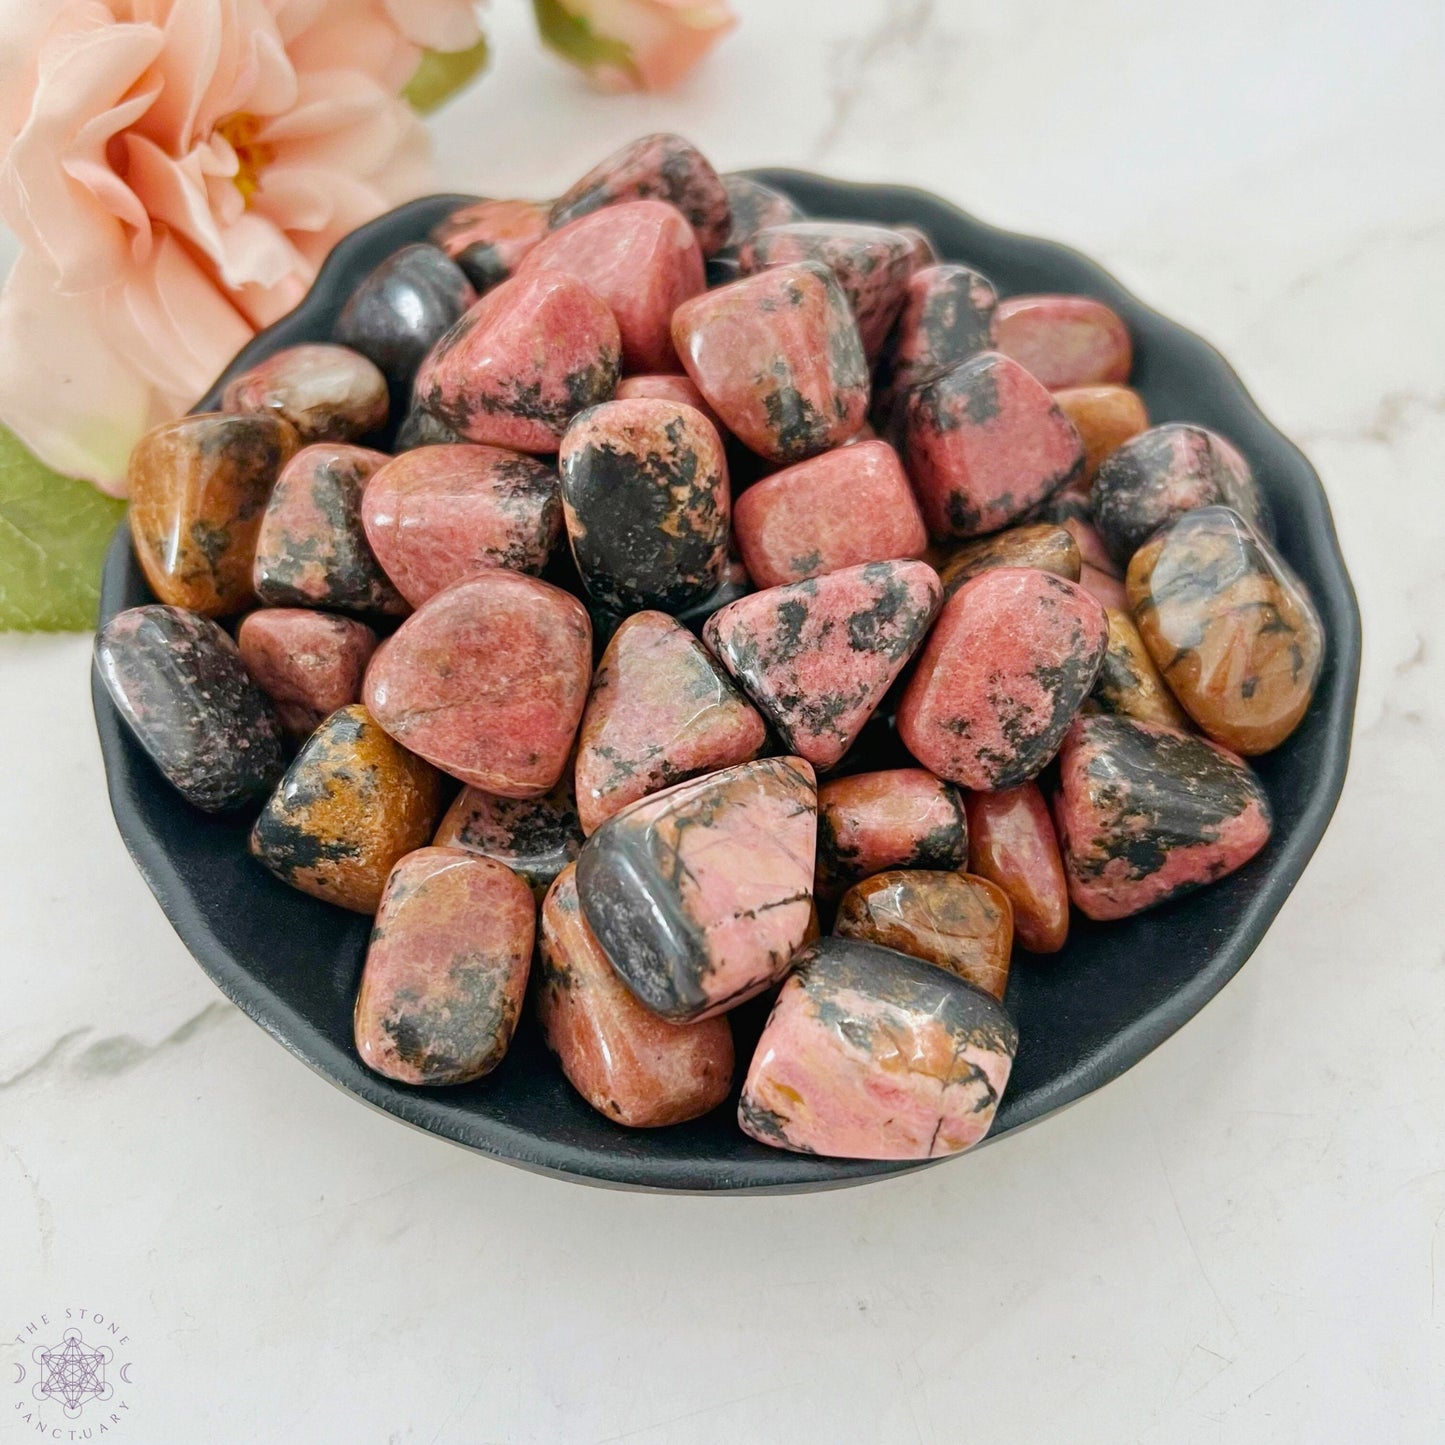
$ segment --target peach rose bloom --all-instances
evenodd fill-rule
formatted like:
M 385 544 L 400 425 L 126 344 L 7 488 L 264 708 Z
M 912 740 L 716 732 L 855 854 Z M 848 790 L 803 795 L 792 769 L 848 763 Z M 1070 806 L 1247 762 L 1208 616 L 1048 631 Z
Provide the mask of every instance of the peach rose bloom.
M 552 47 L 585 70 L 596 85 L 609 91 L 664 90 L 676 85 L 738 21 L 726 0 L 538 0 L 537 9 L 544 36 Z
M 248 338 L 297 304 L 333 243 L 353 228 L 426 188 L 430 174 L 426 131 L 399 95 L 427 48 L 462 49 L 479 38 L 470 0 L 27 0 L 0 7 L 0 215 L 24 248 L 0 293 L 0 419 L 51 467 L 119 491 L 130 446 L 147 427 L 188 409 Z

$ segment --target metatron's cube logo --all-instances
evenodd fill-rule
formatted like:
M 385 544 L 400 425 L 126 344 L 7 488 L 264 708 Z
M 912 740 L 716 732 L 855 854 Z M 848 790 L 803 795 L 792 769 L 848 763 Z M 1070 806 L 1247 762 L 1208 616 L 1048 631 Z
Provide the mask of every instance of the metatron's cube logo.
M 57 1345 L 35 1347 L 32 1358 L 40 1368 L 40 1378 L 32 1389 L 37 1400 L 49 1400 L 61 1405 L 67 1418 L 79 1418 L 86 1403 L 93 1400 L 105 1401 L 111 1398 L 114 1390 L 105 1377 L 105 1368 L 114 1358 L 113 1350 L 107 1345 L 87 1346 L 79 1329 L 69 1328 Z

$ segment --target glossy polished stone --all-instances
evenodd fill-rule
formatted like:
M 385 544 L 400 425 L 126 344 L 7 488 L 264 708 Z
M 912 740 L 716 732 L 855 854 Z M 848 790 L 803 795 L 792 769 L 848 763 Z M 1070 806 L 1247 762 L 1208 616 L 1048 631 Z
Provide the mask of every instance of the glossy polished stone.
M 674 344 L 686 370 L 728 429 L 757 454 L 775 462 L 791 463 L 840 444 L 861 429 L 866 417 L 869 381 L 865 357 L 845 295 L 828 268 L 811 262 L 769 270 L 695 297 L 678 308 L 671 321 Z
M 684 374 L 657 373 L 628 376 L 619 380 L 612 400 L 626 400 L 640 398 L 655 398 L 690 406 L 701 412 L 723 435 L 723 424 L 692 380 Z
M 541 913 L 539 1016 L 547 1044 L 557 1056 L 566 1077 L 591 1106 L 616 1123 L 633 1128 L 661 1127 L 696 1118 L 718 1106 L 727 1097 L 735 1065 L 730 1022 L 723 1014 L 686 1025 L 670 1022 L 647 1010 L 617 976 L 580 909 L 574 869 L 569 867 L 552 885 Z
M 359 703 L 339 710 L 323 722 L 301 749 L 258 818 L 250 836 L 250 853 L 280 880 L 304 892 L 353 911 L 375 913 L 391 868 L 405 855 L 429 842 L 441 798 L 441 778 L 434 768 L 392 740 Z
M 903 409 L 903 455 L 931 533 L 937 537 L 969 538 L 1007 526 L 1081 473 L 1085 459 L 1078 433 L 1044 387 L 1019 364 L 995 352 L 985 352 L 911 389 Z
M 1014 930 L 1010 900 L 999 886 L 984 878 L 950 870 L 890 870 L 872 876 L 851 887 L 840 902 L 833 931 L 835 935 L 878 944 L 945 969 L 1002 1001 L 1007 986 Z
M 1043 954 L 1058 952 L 1066 943 L 1069 925 L 1069 894 L 1063 864 L 1048 806 L 1036 782 L 1029 781 L 1009 789 L 988 793 L 967 793 L 965 799 L 969 836 L 968 872 L 997 884 L 1010 899 L 1016 942 L 1027 951 Z
M 150 587 L 161 602 L 212 616 L 239 611 L 253 599 L 252 572 L 256 540 L 265 507 L 279 472 L 300 444 L 294 429 L 279 417 L 210 413 L 184 417 L 147 431 L 132 451 L 128 466 L 129 523 L 136 554 Z
M 249 614 L 240 625 L 236 642 L 248 672 L 272 701 L 284 732 L 295 741 L 306 738 L 330 713 L 359 700 L 364 670 L 377 644 L 376 632 L 359 620 L 306 609 L 268 608 Z
M 1246 756 L 1267 752 L 1282 743 L 1300 723 L 1311 701 L 1323 663 L 1325 644 L 1322 623 L 1305 586 L 1271 546 L 1233 510 L 1210 506 L 1183 514 L 1140 547 L 1129 567 L 1127 590 L 1139 633 L 1175 697 L 1203 731 L 1220 744 Z
M 692 780 L 641 800 L 613 816 L 588 839 L 577 864 L 577 883 L 583 913 L 618 974 L 644 1005 L 665 1018 L 684 1022 L 724 1012 L 781 979 L 811 923 L 817 792 L 811 767 L 800 758 L 762 758 Z
M 1087 485 L 1093 481 L 1101 464 L 1125 442 L 1145 431 L 1149 425 L 1147 410 L 1143 398 L 1129 387 L 1115 384 L 1097 384 L 1054 391 L 1054 400 L 1078 429 L 1085 448 L 1085 466 L 1081 481 Z
M 1056 389 L 1127 381 L 1132 367 L 1132 341 L 1124 322 L 1110 307 L 1091 298 L 1077 295 L 1022 295 L 1000 301 L 996 316 L 997 349 L 1022 364 L 1047 388 Z
M 882 947 L 847 939 L 827 938 L 805 950 L 779 996 L 752 1059 L 739 1103 L 739 1122 L 744 1132 L 762 1143 L 796 1151 L 848 1158 L 919 1160 L 961 1152 L 987 1135 L 1008 1080 L 1018 1042 L 1017 1030 L 998 1001 L 942 969 Z
M 619 374 L 621 352 L 618 326 L 606 304 L 586 283 L 565 273 L 544 270 L 512 278 L 491 290 L 432 348 L 417 374 L 414 404 L 465 440 L 532 453 L 555 452 L 567 425 L 579 411 L 610 398 Z
M 554 229 L 598 209 L 640 199 L 654 199 L 668 203 L 681 212 L 693 226 L 703 255 L 711 255 L 726 243 L 731 226 L 730 205 L 727 190 L 714 168 L 690 142 L 675 134 L 659 133 L 638 138 L 606 158 L 555 200 L 548 221 Z
M 439 248 L 425 243 L 405 246 L 381 263 L 359 284 L 344 307 L 333 330 L 333 339 L 370 359 L 387 378 L 393 408 L 398 415 L 405 409 L 417 371 L 425 356 L 476 300 L 476 293 L 463 271 Z
M 420 409 L 413 407 L 406 414 L 396 434 L 392 450 L 397 454 L 425 446 L 461 443 L 466 440 L 457 431 Z
M 1055 800 L 1055 817 L 1073 903 L 1089 917 L 1100 921 L 1126 917 L 1226 876 L 1252 858 L 1267 842 L 1272 828 L 1269 804 L 1259 780 L 1238 757 L 1204 739 L 1122 717 L 1086 716 L 1074 721 L 1060 754 L 1060 788 Z
M 1108 640 L 1104 659 L 1091 696 L 1091 703 L 1103 712 L 1127 715 L 1139 721 L 1188 730 L 1189 721 L 1152 659 L 1130 613 L 1110 606 L 1107 610 Z
M 897 715 L 898 734 L 915 758 L 939 776 L 974 790 L 1009 788 L 1037 774 L 1054 755 L 1071 720 L 1092 687 L 1103 656 L 1108 631 L 1104 610 L 1082 587 L 1034 569 L 999 568 L 984 572 L 962 587 L 943 608 L 904 693 Z
M 1079 548 L 1070 531 L 1060 525 L 1045 522 L 1013 527 L 961 547 L 952 553 L 939 571 L 946 597 L 951 597 L 961 586 L 983 572 L 1000 567 L 1026 567 L 1047 572 L 1070 581 L 1078 581 L 1081 567 Z
M 162 774 L 193 806 L 215 813 L 264 797 L 284 771 L 279 723 L 265 694 L 250 677 L 232 640 L 210 619 L 163 604 L 130 608 L 115 615 L 96 636 L 93 666 L 129 730 Z
M 369 546 L 361 519 L 362 498 L 369 479 L 388 459 L 386 454 L 343 443 L 320 443 L 301 449 L 284 467 L 267 504 L 256 543 L 253 583 L 257 596 L 269 606 L 316 606 L 363 613 L 405 614 L 408 605 L 389 581 Z
M 786 747 L 822 769 L 840 761 L 926 633 L 943 596 L 936 574 L 922 561 L 899 560 L 852 567 L 801 582 L 754 593 L 717 612 L 706 624 L 703 638 L 778 731 Z
M 657 200 L 641 200 L 608 207 L 581 217 L 551 232 L 532 250 L 517 270 L 520 276 L 548 268 L 576 276 L 591 286 L 612 312 L 620 333 L 623 368 L 635 372 L 667 371 L 678 366 L 669 328 L 675 307 L 705 289 L 703 262 L 693 229 L 675 207 Z
M 482 200 L 458 209 L 432 230 L 431 238 L 460 268 L 479 294 L 513 275 L 525 256 L 547 232 L 550 205 L 522 200 Z
M 577 803 L 582 830 L 590 835 L 609 817 L 638 799 L 691 777 L 748 761 L 756 756 L 767 740 L 764 722 L 697 639 L 684 626 L 662 612 L 644 611 L 626 618 L 610 640 L 596 671 L 580 728 L 575 768 Z
M 741 173 L 726 173 L 721 178 L 730 205 L 730 225 L 724 249 L 735 252 L 742 244 L 759 230 L 804 219 L 804 213 L 790 197 L 772 187 Z
M 469 787 L 462 790 L 451 804 L 438 827 L 433 842 L 436 846 L 462 849 L 502 864 L 522 879 L 540 902 L 552 880 L 579 855 L 583 840 L 570 778 L 565 776 L 547 795 L 524 799 L 503 798 Z
M 841 447 L 772 474 L 742 492 L 734 506 L 734 536 L 749 574 L 758 587 L 774 587 L 856 565 L 899 558 L 920 558 L 928 547 L 927 532 L 898 455 L 885 441 L 869 440 Z
M 559 459 L 564 514 L 572 553 L 591 599 L 621 613 L 646 607 L 676 612 L 703 600 L 721 583 L 728 555 L 730 506 L 727 464 L 719 434 L 705 416 L 689 406 L 654 398 L 639 398 L 596 405 L 576 418 L 563 437 Z
M 742 274 L 752 274 L 778 266 L 812 261 L 826 265 L 839 281 L 855 318 L 865 354 L 871 358 L 879 352 L 901 308 L 912 270 L 911 247 L 908 238 L 888 228 L 848 222 L 803 220 L 761 229 L 741 245 L 739 257 Z
M 364 699 L 373 716 L 396 740 L 464 782 L 499 796 L 525 798 L 546 793 L 561 779 L 585 702 L 591 671 L 591 626 L 578 599 L 546 582 L 502 569 L 493 569 L 435 595 L 402 624 L 375 654 L 365 678 Z
M 312 344 L 283 348 L 230 382 L 222 393 L 222 410 L 229 413 L 278 415 L 295 427 L 302 444 L 324 441 L 350 442 L 385 425 L 389 409 L 386 378 L 370 360 L 344 346 Z
M 387 461 L 369 478 L 362 501 L 361 519 L 371 551 L 405 600 L 416 607 L 447 587 L 494 567 L 535 574 L 544 568 L 563 526 L 561 499 L 557 473 L 533 457 L 473 443 L 419 447 Z
M 916 273 L 920 269 L 939 264 L 941 259 L 932 238 L 924 231 L 916 227 L 908 225 L 901 225 L 894 228 L 908 240 L 910 248 L 909 257 L 912 270 Z
M 462 1084 L 482 1077 L 499 1065 L 509 1046 L 522 1008 L 534 942 L 536 906 L 524 883 L 502 865 L 456 849 L 429 847 L 407 854 L 392 870 L 376 915 L 354 1010 L 354 1037 L 357 1050 L 368 1069 L 405 1084 L 433 1086 Z
M 963 802 L 957 789 L 923 769 L 907 768 L 856 774 L 826 782 L 818 789 L 818 847 L 815 892 L 820 899 L 833 900 L 862 879 L 889 869 L 961 869 L 968 861 L 968 833 Z
M 1189 510 L 1214 505 L 1230 506 L 1256 528 L 1268 529 L 1267 507 L 1247 464 L 1231 444 L 1203 427 L 1172 423 L 1149 429 L 1119 446 L 1099 469 L 1091 494 L 1092 517 L 1113 559 L 1122 567 L 1154 531 Z

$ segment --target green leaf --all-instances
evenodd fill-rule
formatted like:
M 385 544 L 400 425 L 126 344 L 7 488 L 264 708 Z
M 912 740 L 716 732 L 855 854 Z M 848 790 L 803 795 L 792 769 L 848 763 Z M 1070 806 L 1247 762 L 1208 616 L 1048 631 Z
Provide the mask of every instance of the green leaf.
M 631 51 L 624 42 L 594 32 L 587 19 L 568 10 L 561 0 L 533 0 L 537 24 L 544 43 L 559 55 L 584 69 L 604 66 L 635 74 Z
M 483 36 L 470 49 L 454 52 L 425 51 L 418 67 L 403 90 L 403 98 L 420 114 L 429 114 L 438 108 L 485 68 L 490 57 L 487 39 Z
M 88 483 L 54 473 L 33 456 L 9 430 L 0 425 L 0 630 L 37 631 L 86 631 L 96 626 L 100 577 L 106 547 L 125 509 L 124 503 L 101 493 Z

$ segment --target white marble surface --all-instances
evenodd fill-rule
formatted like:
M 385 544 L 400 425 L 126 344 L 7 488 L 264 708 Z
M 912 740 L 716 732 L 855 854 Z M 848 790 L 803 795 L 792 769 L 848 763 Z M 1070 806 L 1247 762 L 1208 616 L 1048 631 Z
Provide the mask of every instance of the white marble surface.
M 1325 844 L 1248 968 L 1195 1020 L 1133 1072 L 1056 1120 L 964 1161 L 864 1190 L 786 1199 L 661 1198 L 586 1190 L 485 1162 L 368 1111 L 307 1072 L 220 998 L 173 935 L 126 857 L 108 814 L 87 699 L 87 640 L 0 638 L 0 1441 L 39 1438 L 14 1407 L 15 1331 L 44 1314 L 100 1309 L 123 1325 L 133 1363 L 119 1439 L 155 1445 L 243 1442 L 901 1442 L 1067 1440 L 1071 1445 L 1439 1442 L 1445 1429 L 1445 971 L 1440 910 L 1445 610 L 1445 190 L 1442 9 L 1416 0 L 1224 0 L 1208 7 L 1048 0 L 743 0 L 744 27 L 683 95 L 596 99 L 534 52 L 520 0 L 496 0 L 497 73 L 438 120 L 443 181 L 457 188 L 548 193 L 632 133 L 665 126 L 690 132 L 722 167 L 778 162 L 927 186 L 997 222 L 1070 240 L 1226 350 L 1268 413 L 1302 443 L 1325 478 L 1365 612 L 1367 641 L 1354 766 Z

